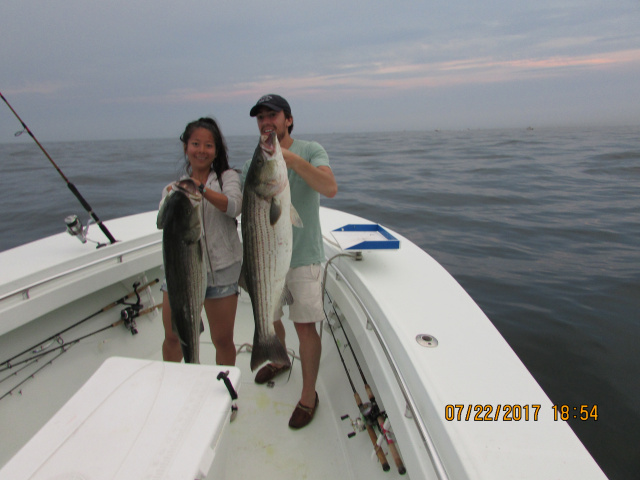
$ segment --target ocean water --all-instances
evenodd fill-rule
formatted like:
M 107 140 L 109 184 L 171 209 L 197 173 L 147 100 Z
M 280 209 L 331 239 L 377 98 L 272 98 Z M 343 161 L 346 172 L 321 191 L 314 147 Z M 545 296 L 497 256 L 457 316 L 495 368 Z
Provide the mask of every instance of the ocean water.
M 322 199 L 325 206 L 342 209 L 380 223 L 408 237 L 440 262 L 479 304 L 555 404 L 598 406 L 598 420 L 569 420 L 570 425 L 610 479 L 640 479 L 640 253 L 640 127 L 369 133 L 298 136 L 319 141 L 328 151 L 340 189 L 335 199 Z M 183 161 L 177 131 L 175 139 L 50 143 L 43 146 L 103 220 L 157 208 L 162 187 L 178 176 Z M 35 143 L 9 139 L 0 145 L 0 251 L 64 230 L 63 218 L 75 212 L 85 223 L 88 216 Z M 258 136 L 227 137 L 232 165 L 240 167 L 253 153 Z

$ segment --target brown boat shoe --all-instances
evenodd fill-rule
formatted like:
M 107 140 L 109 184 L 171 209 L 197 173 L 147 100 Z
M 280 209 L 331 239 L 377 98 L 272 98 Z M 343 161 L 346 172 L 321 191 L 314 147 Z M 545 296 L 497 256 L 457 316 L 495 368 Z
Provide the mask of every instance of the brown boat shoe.
M 315 403 L 313 407 L 309 407 L 302 405 L 299 401 L 290 419 L 289 423 L 289 427 L 293 429 L 299 429 L 304 427 L 308 425 L 312 420 L 318 407 L 319 401 L 318 395 L 316 391 Z
M 289 370 L 290 366 L 284 365 L 279 367 L 271 363 L 269 363 L 261 368 L 256 375 L 255 379 L 255 383 L 260 384 L 264 384 L 270 381 L 277 376 L 285 371 Z

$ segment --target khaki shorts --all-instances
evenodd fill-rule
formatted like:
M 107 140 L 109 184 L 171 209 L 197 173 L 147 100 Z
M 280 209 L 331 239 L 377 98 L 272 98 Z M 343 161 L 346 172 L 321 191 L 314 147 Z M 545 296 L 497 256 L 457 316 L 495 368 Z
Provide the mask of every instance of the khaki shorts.
M 294 300 L 293 304 L 289 306 L 289 319 L 297 323 L 310 323 L 319 322 L 325 319 L 323 307 L 322 282 L 322 275 L 323 271 L 321 265 L 316 264 L 290 269 L 287 274 L 286 285 L 291 293 Z M 282 306 L 276 312 L 275 319 L 282 319 L 283 313 Z

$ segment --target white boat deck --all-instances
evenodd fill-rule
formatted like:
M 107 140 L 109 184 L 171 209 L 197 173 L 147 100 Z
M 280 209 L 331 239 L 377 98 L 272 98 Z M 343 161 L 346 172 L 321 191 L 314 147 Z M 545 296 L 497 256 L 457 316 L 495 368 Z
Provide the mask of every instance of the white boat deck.
M 324 359 L 322 363 L 322 376 L 317 386 L 320 402 L 316 416 L 310 425 L 298 431 L 288 428 L 288 420 L 298 401 L 301 389 L 300 360 L 294 359 L 291 371 L 275 379 L 272 385 L 257 385 L 249 366 L 250 352 L 243 343 L 252 340 L 254 327 L 248 294 L 242 293 L 236 321 L 235 339 L 240 352 L 237 358 L 237 366 L 241 371 L 240 384 L 237 388 L 239 412 L 235 421 L 229 425 L 228 456 L 226 463 L 227 479 L 263 478 L 268 479 L 327 479 L 394 478 L 398 472 L 383 472 L 373 453 L 372 444 L 366 432 L 359 432 L 353 439 L 347 436 L 353 429 L 349 419 L 342 421 L 340 417 L 346 414 L 355 420 L 358 416 L 358 410 L 344 371 L 337 356 L 331 336 L 325 331 L 323 335 Z M 105 351 L 109 351 L 115 342 L 141 342 L 148 350 L 147 360 L 161 360 L 162 325 L 159 314 L 152 314 L 137 321 L 140 333 L 134 337 L 121 326 L 77 345 L 26 382 L 16 393 L 0 401 L 0 424 L 10 432 L 11 442 L 3 441 L 0 447 L 0 465 L 4 464 L 65 402 L 91 375 L 98 366 Z M 215 352 L 206 326 L 201 338 L 201 364 L 214 365 Z M 286 319 L 288 348 L 297 353 L 297 338 L 291 323 Z M 112 311 L 95 318 L 94 325 L 107 324 L 117 317 L 117 311 Z M 74 370 L 74 378 L 69 378 L 67 373 L 72 364 L 86 361 L 85 367 Z M 151 349 L 148 341 L 150 336 L 156 347 Z
M 236 364 L 242 372 L 238 403 L 239 411 L 236 419 L 230 426 L 230 455 L 244 460 L 227 463 L 228 479 L 262 478 L 269 479 L 325 479 L 396 478 L 397 472 L 383 472 L 373 453 L 373 446 L 366 432 L 361 432 L 352 438 L 346 437 L 353 429 L 349 420 L 340 420 L 341 416 L 347 414 L 355 420 L 358 416 L 358 409 L 343 368 L 339 360 L 330 335 L 326 330 L 323 334 L 324 357 L 321 366 L 321 376 L 317 385 L 319 404 L 314 420 L 305 428 L 295 431 L 288 427 L 288 421 L 299 399 L 302 383 L 300 362 L 295 358 L 291 370 L 274 379 L 273 386 L 258 385 L 254 383 L 255 372 L 251 372 L 249 366 L 250 354 L 245 352 L 238 355 Z M 236 341 L 253 337 L 253 326 L 251 308 L 247 294 L 243 293 L 236 324 Z M 291 322 L 285 320 L 288 349 L 298 352 L 297 338 Z M 204 342 L 207 332 L 202 335 L 203 343 L 202 361 L 213 361 L 214 350 L 210 342 Z
M 402 236 L 399 248 L 395 251 L 366 253 L 362 263 L 341 257 L 329 269 L 328 293 L 338 306 L 331 316 L 344 316 L 346 330 L 380 407 L 386 409 L 408 472 L 400 476 L 384 443 L 390 470 L 383 473 L 367 433 L 353 427 L 360 414 L 334 341 L 327 327 L 322 330 L 323 351 L 318 382 L 319 406 L 314 422 L 298 432 L 287 427 L 301 391 L 300 363 L 296 359 L 290 374 L 279 376 L 271 387 L 255 385 L 249 366 L 250 354 L 243 347 L 237 359 L 240 375 L 237 419 L 229 425 L 229 443 L 226 479 L 313 479 L 441 478 L 460 479 L 606 478 L 567 425 L 552 418 L 551 402 L 480 309 L 440 265 Z M 95 312 L 129 292 L 134 281 L 146 283 L 162 276 L 160 234 L 155 228 L 155 211 L 107 223 L 120 243 L 97 251 L 64 234 L 0 254 L 0 362 Z M 58 358 L 34 363 L 24 370 L 0 370 L 0 414 L 0 468 L 42 427 L 110 356 L 124 356 L 161 361 L 162 327 L 158 310 L 137 319 L 138 335 L 132 335 L 122 324 L 79 342 Z M 531 419 L 482 421 L 446 418 L 446 405 L 456 404 L 476 414 L 475 406 L 530 405 Z M 248 294 L 240 295 L 234 340 L 239 347 L 252 341 L 254 326 Z M 121 306 L 103 312 L 62 337 L 65 342 L 119 321 Z M 330 230 L 365 220 L 343 213 L 322 208 L 323 231 L 328 239 Z M 338 344 L 360 397 L 367 403 L 366 391 L 341 331 L 337 331 Z M 214 365 L 214 352 L 207 329 L 201 336 L 201 363 Z M 159 283 L 141 293 L 145 307 L 160 300 Z M 417 335 L 432 334 L 440 343 L 436 349 L 418 346 Z M 287 347 L 297 353 L 297 335 L 286 318 Z M 407 402 L 401 389 L 409 390 L 412 413 L 422 420 L 424 429 L 406 416 Z M 540 405 L 539 418 L 533 420 L 533 405 Z M 329 258 L 339 251 L 326 243 Z M 388 349 L 386 354 L 377 337 L 382 336 Z M 41 274 L 32 265 L 45 265 Z M 346 285 L 357 291 L 359 301 Z M 360 302 L 371 311 L 366 315 Z M 378 333 L 369 328 L 374 323 Z

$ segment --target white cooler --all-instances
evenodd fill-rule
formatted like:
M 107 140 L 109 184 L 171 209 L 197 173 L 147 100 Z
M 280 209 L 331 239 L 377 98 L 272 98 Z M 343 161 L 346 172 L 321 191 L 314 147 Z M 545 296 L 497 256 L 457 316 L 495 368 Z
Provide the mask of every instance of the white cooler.
M 186 479 L 224 478 L 226 433 L 230 423 L 231 397 L 223 381 L 217 379 L 219 372 L 229 371 L 229 379 L 237 390 L 241 372 L 235 367 L 195 365 L 114 357 L 105 361 L 90 379 L 0 471 L 0 480 L 39 479 L 132 479 Z

